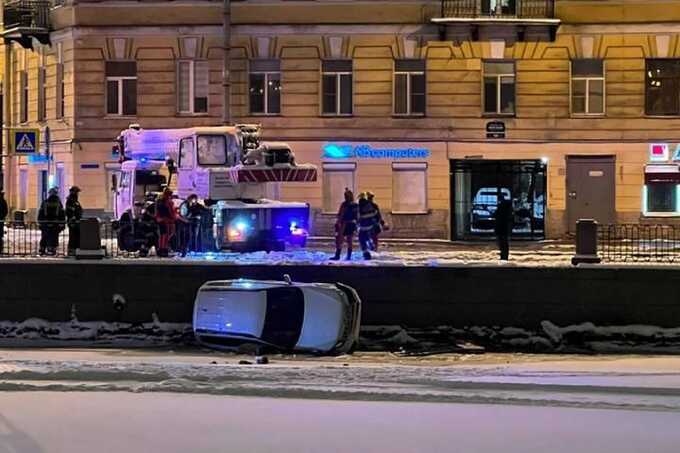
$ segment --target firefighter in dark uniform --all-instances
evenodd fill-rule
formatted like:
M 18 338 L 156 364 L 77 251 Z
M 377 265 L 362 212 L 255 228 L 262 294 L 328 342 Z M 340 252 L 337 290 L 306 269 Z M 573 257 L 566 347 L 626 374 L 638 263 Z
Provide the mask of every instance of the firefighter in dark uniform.
M 4 222 L 9 212 L 8 205 L 4 197 L 4 192 L 0 189 L 0 256 L 3 252 L 4 242 Z
M 508 260 L 509 256 L 509 239 L 512 229 L 513 217 L 514 217 L 512 204 L 510 200 L 506 199 L 504 195 L 500 193 L 498 200 L 499 200 L 497 209 L 495 215 L 495 232 L 498 244 L 501 260 Z
M 376 212 L 371 202 L 367 198 L 366 193 L 362 192 L 358 197 L 359 227 L 358 226 L 359 232 L 358 236 L 361 249 L 362 250 L 364 259 L 369 260 L 371 259 L 370 251 L 372 247 L 371 242 L 372 242 L 371 238 L 376 224 Z
M 371 234 L 371 242 L 372 250 L 378 252 L 379 236 L 382 231 L 389 231 L 389 225 L 387 225 L 382 216 L 379 206 L 375 203 L 374 198 L 374 194 L 370 190 L 367 194 L 367 198 L 368 202 L 372 205 L 375 215 L 374 216 L 374 226 L 373 230 Z
M 48 191 L 48 196 L 41 204 L 38 215 L 38 220 L 41 232 L 41 238 L 39 246 L 39 251 L 40 255 L 56 255 L 56 251 L 58 247 L 59 233 L 65 229 L 65 214 L 63 206 L 59 197 L 57 188 L 53 188 Z
M 66 200 L 65 213 L 69 232 L 68 251 L 68 256 L 75 256 L 76 251 L 80 246 L 80 222 L 82 218 L 83 210 L 78 198 L 80 190 L 78 186 L 72 186 L 69 191 L 69 195 Z
M 352 191 L 345 187 L 344 200 L 341 204 L 338 212 L 335 226 L 336 238 L 336 254 L 330 260 L 339 260 L 341 254 L 343 241 L 347 241 L 347 252 L 346 259 L 351 261 L 352 251 L 352 247 L 353 237 L 356 232 L 358 215 L 358 205 L 354 201 L 354 196 Z

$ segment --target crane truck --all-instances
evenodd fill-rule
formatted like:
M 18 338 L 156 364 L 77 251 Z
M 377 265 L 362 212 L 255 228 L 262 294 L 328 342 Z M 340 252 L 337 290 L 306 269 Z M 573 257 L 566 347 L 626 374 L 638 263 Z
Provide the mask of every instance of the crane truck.
M 137 202 L 148 200 L 161 192 L 164 187 L 170 187 L 179 199 L 185 199 L 194 193 L 209 208 L 214 219 L 212 236 L 216 250 L 228 249 L 236 251 L 284 250 L 286 243 L 304 245 L 308 234 L 310 207 L 307 202 L 285 202 L 267 199 L 267 186 L 273 183 L 316 181 L 318 171 L 314 165 L 296 163 L 293 151 L 286 143 L 260 141 L 261 128 L 257 125 L 246 125 L 146 130 L 137 125 L 132 125 L 118 135 L 115 150 L 120 154 L 121 174 L 114 183 L 115 213 L 117 218 Z

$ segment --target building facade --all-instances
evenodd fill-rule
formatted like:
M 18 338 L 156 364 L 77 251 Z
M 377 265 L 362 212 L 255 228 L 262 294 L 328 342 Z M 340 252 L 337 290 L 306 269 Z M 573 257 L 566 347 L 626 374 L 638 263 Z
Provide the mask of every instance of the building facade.
M 603 223 L 671 223 L 680 219 L 680 0 L 403 0 L 337 1 L 246 0 L 231 2 L 230 55 L 231 116 L 234 122 L 262 123 L 266 139 L 289 141 L 299 160 L 320 166 L 318 182 L 282 184 L 271 191 L 285 200 L 308 201 L 313 208 L 314 234 L 331 234 L 333 218 L 345 187 L 373 192 L 396 236 L 468 240 L 493 234 L 494 206 L 501 195 L 511 199 L 515 208 L 514 234 L 528 238 L 559 237 L 573 231 L 577 218 L 594 218 Z M 111 179 L 119 168 L 111 149 L 115 136 L 132 122 L 149 129 L 221 124 L 223 114 L 223 2 L 193 0 L 185 2 L 120 2 L 69 0 L 49 8 L 49 46 L 32 40 L 33 50 L 24 49 L 15 39 L 4 61 L 5 126 L 41 128 L 41 155 L 48 149 L 52 159 L 5 154 L 5 186 L 13 209 L 35 210 L 49 186 L 80 185 L 84 207 L 101 216 L 112 211 Z M 13 33 L 5 13 L 5 38 Z

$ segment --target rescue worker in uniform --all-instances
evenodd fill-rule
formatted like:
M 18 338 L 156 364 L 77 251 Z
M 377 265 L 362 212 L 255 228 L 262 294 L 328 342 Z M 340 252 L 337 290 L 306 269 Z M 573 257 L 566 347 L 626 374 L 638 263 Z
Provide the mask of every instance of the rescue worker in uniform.
M 171 238 L 175 235 L 176 227 L 177 215 L 172 198 L 172 189 L 166 188 L 155 204 L 155 217 L 160 230 L 160 234 L 157 253 L 159 257 L 165 257 L 169 256 L 169 246 Z
M 75 256 L 76 251 L 80 246 L 80 222 L 82 218 L 83 210 L 78 198 L 80 190 L 78 186 L 72 186 L 69 191 L 69 195 L 66 200 L 65 211 L 69 233 L 68 248 L 68 256 Z
M 509 257 L 509 237 L 512 231 L 513 216 L 514 217 L 512 204 L 510 200 L 506 199 L 504 194 L 500 193 L 498 200 L 499 200 L 495 216 L 495 232 L 500 254 L 500 259 L 507 261 Z
M 335 226 L 336 238 L 336 253 L 330 260 L 339 260 L 342 250 L 343 241 L 347 241 L 347 252 L 346 259 L 351 261 L 352 251 L 352 247 L 353 237 L 357 229 L 358 209 L 358 205 L 354 201 L 354 196 L 352 191 L 345 187 L 344 200 L 339 209 Z
M 366 193 L 362 192 L 358 197 L 359 229 L 358 237 L 364 260 L 370 260 L 371 256 L 370 252 L 371 248 L 371 237 L 375 228 L 376 214 L 372 204 L 368 201 Z
M 193 252 L 198 252 L 202 250 L 202 236 L 201 232 L 203 223 L 202 217 L 207 215 L 207 209 L 200 203 L 196 194 L 191 194 L 180 207 L 180 217 L 185 220 L 183 227 L 185 230 L 183 237 L 186 249 Z
M 56 251 L 58 246 L 59 233 L 65 229 L 65 214 L 63 206 L 59 197 L 57 188 L 53 188 L 48 191 L 48 196 L 41 204 L 38 215 L 38 220 L 41 232 L 41 237 L 39 247 L 39 251 L 40 255 L 56 255 Z
M 389 230 L 389 227 L 386 223 L 382 217 L 381 212 L 379 206 L 375 203 L 374 198 L 374 194 L 370 190 L 367 194 L 367 200 L 372 206 L 374 213 L 374 227 L 371 233 L 371 242 L 372 250 L 377 252 L 378 250 L 379 236 L 381 232 Z
M 4 192 L 0 189 L 0 255 L 2 255 L 4 248 L 4 222 L 9 212 L 8 205 L 4 197 Z

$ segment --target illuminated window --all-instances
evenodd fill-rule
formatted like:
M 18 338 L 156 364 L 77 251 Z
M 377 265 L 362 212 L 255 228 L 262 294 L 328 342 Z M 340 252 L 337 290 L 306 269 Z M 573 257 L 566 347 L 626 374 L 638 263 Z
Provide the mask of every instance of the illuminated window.
M 605 86 L 604 64 L 603 60 L 597 59 L 580 59 L 571 61 L 572 105 L 572 113 L 583 115 L 600 115 L 604 113 Z
M 249 86 L 249 105 L 251 114 L 265 114 L 276 115 L 281 113 L 281 85 L 280 60 L 252 60 L 250 63 Z
M 675 116 L 680 115 L 680 60 L 676 59 L 648 59 L 646 62 L 646 114 L 658 116 Z

